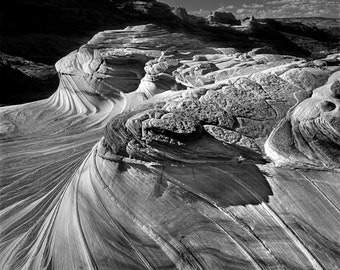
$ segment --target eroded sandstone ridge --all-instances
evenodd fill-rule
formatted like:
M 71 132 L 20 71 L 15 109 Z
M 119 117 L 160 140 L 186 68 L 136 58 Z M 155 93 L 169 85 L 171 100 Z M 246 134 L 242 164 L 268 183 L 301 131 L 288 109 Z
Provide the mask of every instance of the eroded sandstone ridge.
M 339 113 L 339 97 L 340 89 L 339 70 L 328 79 L 326 84 L 314 90 L 312 96 L 298 104 L 279 124 L 272 133 L 266 145 L 266 153 L 273 159 L 277 165 L 291 165 L 294 167 L 298 166 L 304 168 L 313 167 L 329 169 L 339 169 L 340 159 L 339 136 L 340 132 Z
M 60 80 L 59 88 L 50 98 L 27 104 L 0 108 L 1 118 L 0 259 L 0 269 L 336 269 L 340 263 L 340 213 L 339 186 L 340 172 L 339 71 L 340 55 L 335 53 L 314 62 L 288 55 L 281 55 L 269 48 L 257 48 L 244 53 L 233 47 L 221 46 L 182 32 L 171 32 L 152 23 L 118 30 L 100 32 L 84 45 L 57 62 L 56 67 Z

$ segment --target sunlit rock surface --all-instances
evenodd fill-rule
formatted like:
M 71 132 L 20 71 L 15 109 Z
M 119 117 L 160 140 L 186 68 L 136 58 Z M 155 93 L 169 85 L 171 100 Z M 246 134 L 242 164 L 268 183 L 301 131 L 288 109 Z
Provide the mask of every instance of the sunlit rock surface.
M 314 167 L 339 170 L 340 166 L 340 140 L 340 113 L 339 109 L 340 87 L 340 72 L 338 71 L 331 76 L 326 84 L 314 90 L 313 95 L 296 106 L 280 123 L 274 130 L 266 144 L 267 150 L 267 154 L 274 160 L 277 165 L 285 165 L 298 166 L 303 168 Z
M 294 56 L 276 54 L 264 47 L 244 53 L 229 47 L 217 47 L 181 33 L 171 33 L 153 24 L 97 33 L 89 42 L 60 60 L 56 65 L 60 80 L 59 88 L 50 98 L 27 104 L 0 108 L 1 116 L 0 269 L 336 269 L 340 264 L 339 127 L 339 53 L 321 59 L 323 66 Z

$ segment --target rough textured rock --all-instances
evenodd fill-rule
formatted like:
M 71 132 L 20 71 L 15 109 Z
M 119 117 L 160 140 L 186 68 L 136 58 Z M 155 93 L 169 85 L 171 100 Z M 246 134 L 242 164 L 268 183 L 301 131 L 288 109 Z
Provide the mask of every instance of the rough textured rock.
M 280 55 L 262 48 L 245 52 L 197 39 L 182 32 L 174 32 L 148 24 L 117 30 L 100 32 L 84 45 L 56 63 L 60 79 L 59 88 L 50 98 L 26 104 L 0 108 L 1 123 L 0 192 L 0 269 L 249 269 L 335 269 L 340 264 L 339 159 L 339 81 L 339 53 L 319 59 L 324 65 L 315 65 L 313 61 L 288 55 Z
M 277 165 L 296 166 L 303 168 L 312 167 L 318 167 L 328 169 L 340 169 L 340 119 L 339 108 L 340 81 L 332 79 L 326 84 L 314 90 L 313 95 L 296 106 L 281 122 L 279 126 L 275 129 L 267 143 L 266 152 L 273 159 Z M 337 71 L 334 75 L 339 79 L 340 73 Z

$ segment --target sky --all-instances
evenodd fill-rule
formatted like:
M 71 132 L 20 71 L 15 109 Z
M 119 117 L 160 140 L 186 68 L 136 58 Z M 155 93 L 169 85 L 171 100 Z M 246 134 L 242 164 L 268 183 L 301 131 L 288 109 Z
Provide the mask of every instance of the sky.
M 163 2 L 171 6 L 177 6 L 186 8 L 189 13 L 197 15 L 205 16 L 209 15 L 210 11 L 217 10 L 227 12 L 232 12 L 237 18 L 242 18 L 253 15 L 258 18 L 301 17 L 307 17 L 316 16 L 334 18 L 340 18 L 340 0 L 223 0 L 158 0 L 159 2 Z

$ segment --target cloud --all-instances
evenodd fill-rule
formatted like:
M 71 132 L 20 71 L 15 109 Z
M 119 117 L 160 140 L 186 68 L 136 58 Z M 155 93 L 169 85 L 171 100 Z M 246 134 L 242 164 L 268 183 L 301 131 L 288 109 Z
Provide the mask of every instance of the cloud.
M 230 10 L 234 8 L 234 6 L 233 5 L 229 5 L 227 6 L 221 6 L 221 7 L 217 9 L 217 11 L 226 12 L 228 10 Z
M 268 1 L 267 4 L 270 5 L 282 5 L 288 3 L 293 3 L 297 4 L 295 3 L 300 2 L 302 1 L 294 0 L 278 0 L 274 1 Z
M 257 3 L 248 5 L 244 4 L 236 11 L 239 18 L 243 18 L 252 15 L 258 18 L 268 18 L 291 17 L 305 17 L 312 16 L 333 17 L 338 18 L 340 10 L 337 0 L 273 0 L 275 1 L 270 1 L 263 5 Z
M 252 15 L 258 18 L 271 18 L 294 17 L 306 17 L 311 16 L 318 17 L 316 16 L 326 17 L 339 18 L 340 10 L 338 0 L 273 0 L 267 2 L 258 0 L 251 4 L 245 4 L 222 6 L 217 11 L 226 12 L 233 12 L 237 17 L 241 19 Z M 205 17 L 209 15 L 211 11 L 203 10 L 195 11 L 190 13 L 197 16 L 201 16 Z
M 201 17 L 206 17 L 210 15 L 211 13 L 211 11 L 207 10 L 199 9 L 201 10 L 195 11 L 189 11 L 189 15 L 190 14 Z
M 262 8 L 265 6 L 262 4 L 258 4 L 254 3 L 256 4 L 249 4 L 251 5 L 244 4 L 243 3 L 242 8 Z

